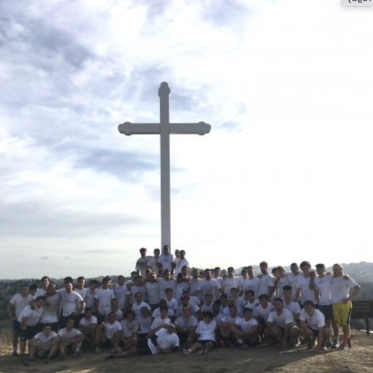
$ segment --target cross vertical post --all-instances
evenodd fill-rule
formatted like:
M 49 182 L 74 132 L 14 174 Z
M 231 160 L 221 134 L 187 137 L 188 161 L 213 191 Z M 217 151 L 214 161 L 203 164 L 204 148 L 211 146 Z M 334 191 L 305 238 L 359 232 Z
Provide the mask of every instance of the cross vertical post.
M 163 82 L 159 88 L 158 93 L 160 100 L 160 123 L 143 123 L 135 124 L 128 122 L 121 123 L 118 127 L 119 132 L 128 136 L 135 134 L 147 135 L 154 134 L 160 134 L 160 140 L 161 186 L 161 249 L 167 244 L 171 249 L 171 205 L 170 201 L 171 197 L 170 180 L 170 134 L 195 134 L 204 135 L 210 132 L 212 126 L 204 122 L 192 123 L 170 123 L 169 116 L 169 103 L 170 89 L 167 83 Z
M 161 183 L 161 249 L 163 250 L 164 246 L 167 245 L 171 248 L 171 206 L 170 197 L 171 193 L 170 184 L 170 143 L 169 106 L 169 101 L 170 89 L 166 83 L 162 83 L 158 92 L 160 99 L 160 146 L 162 150 L 160 153 Z

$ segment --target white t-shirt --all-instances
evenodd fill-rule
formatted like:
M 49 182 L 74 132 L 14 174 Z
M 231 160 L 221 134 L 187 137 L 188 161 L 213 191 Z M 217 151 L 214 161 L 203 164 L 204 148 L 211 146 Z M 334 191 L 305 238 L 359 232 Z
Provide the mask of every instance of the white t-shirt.
M 174 310 L 174 313 L 175 315 L 178 308 L 178 304 L 175 298 L 173 298 L 170 300 L 166 299 L 167 304 L 168 308 Z
M 42 287 L 40 288 L 38 288 L 34 295 L 34 299 L 35 299 L 40 296 L 44 296 L 46 292 L 46 290 Z
M 309 315 L 304 308 L 301 312 L 300 315 L 300 321 L 306 321 L 309 327 L 314 330 L 316 331 L 320 328 L 324 327 L 325 325 L 325 318 L 321 311 L 315 309 L 314 315 L 313 316 L 309 316 Z
M 199 309 L 199 307 L 194 304 L 189 304 L 189 307 L 190 305 L 192 315 L 196 315 L 198 313 Z M 178 308 L 176 315 L 177 316 L 182 316 L 183 314 L 184 305 L 181 304 Z
M 256 298 L 263 294 L 268 295 L 268 287 L 270 286 L 274 286 L 274 278 L 269 274 L 265 274 L 267 275 L 262 275 L 258 292 L 260 294 L 256 295 L 255 293 Z
M 215 336 L 216 322 L 215 320 L 211 320 L 209 324 L 208 324 L 203 320 L 199 322 L 195 332 L 199 335 L 198 340 L 200 341 L 204 341 L 208 340 L 215 341 Z
M 272 303 L 268 302 L 266 308 L 263 308 L 261 304 L 255 307 L 253 316 L 256 317 L 261 316 L 266 322 L 270 313 L 273 309 L 273 307 Z
M 92 308 L 93 312 L 97 312 L 96 311 L 94 304 L 94 298 L 96 290 L 92 292 L 91 289 L 88 289 L 87 291 L 84 299 L 86 303 L 86 307 Z
M 26 306 L 22 311 L 18 317 L 18 321 L 21 323 L 23 318 L 26 317 L 28 318 L 26 322 L 26 326 L 32 327 L 37 325 L 39 322 L 43 312 L 43 308 L 38 308 L 36 307 L 32 310 L 30 306 Z
M 190 285 L 190 293 L 192 296 L 196 296 L 200 300 L 201 297 L 200 292 L 200 282 L 201 280 L 199 278 L 195 279 L 196 278 L 191 278 Z
M 143 279 L 144 278 L 146 277 L 146 273 L 145 273 L 148 268 L 148 264 L 149 260 L 153 257 L 149 256 L 144 256 L 146 257 L 141 257 L 137 260 L 136 265 L 136 270 L 140 271 L 139 272 Z
M 119 331 L 122 331 L 122 326 L 120 322 L 118 321 L 114 321 L 113 325 L 109 322 L 105 322 L 104 325 L 105 326 L 104 333 L 105 337 L 109 340 L 112 340 L 114 336 L 115 333 Z
M 268 317 L 267 322 L 270 322 L 274 324 L 278 327 L 283 328 L 288 324 L 293 324 L 294 322 L 294 318 L 293 313 L 289 310 L 285 308 L 283 308 L 282 313 L 279 315 L 276 310 L 271 311 Z
M 155 333 L 157 337 L 157 341 L 158 345 L 163 349 L 161 350 L 171 349 L 179 346 L 179 338 L 176 333 L 168 333 L 167 329 L 163 328 L 162 328 Z M 153 355 L 154 354 L 158 354 L 158 352 L 157 348 L 153 343 L 149 337 L 148 341 L 148 345 Z
M 141 315 L 141 308 L 145 307 L 150 311 L 151 311 L 151 307 L 146 303 L 144 302 L 139 303 L 141 304 L 133 303 L 131 310 L 135 313 L 136 317 Z
M 45 298 L 46 300 L 44 305 L 44 309 L 40 322 L 43 323 L 57 323 L 58 321 L 60 310 L 61 294 L 57 292 L 52 295 L 48 295 L 48 293 L 45 294 Z
M 159 270 L 158 263 L 158 258 L 152 257 L 150 257 L 148 261 L 148 268 L 149 266 L 151 270 L 157 274 L 158 274 Z
M 74 287 L 74 291 L 79 294 L 80 294 L 83 299 L 84 300 L 86 296 L 86 294 L 89 289 L 90 288 L 85 288 L 79 289 L 81 288 Z
M 161 254 L 158 259 L 158 264 L 159 262 L 162 266 L 163 271 L 164 270 L 168 269 L 170 272 L 172 269 L 172 264 L 174 260 L 174 256 L 171 254 L 166 255 L 162 254 Z
M 305 301 L 309 300 L 315 303 L 316 301 L 315 295 L 315 291 L 310 289 L 310 277 L 307 278 L 306 279 L 302 273 L 299 277 L 297 284 L 297 289 L 301 289 L 301 302 L 303 305 Z
M 238 316 L 233 317 L 229 315 L 227 315 L 225 316 L 221 319 L 222 324 L 223 323 L 236 323 L 239 318 Z
M 119 309 L 123 310 L 126 306 L 126 296 L 130 295 L 131 293 L 128 291 L 126 283 L 122 285 L 116 285 L 113 290 L 114 290 L 114 294 L 116 298 L 118 301 L 118 305 Z
M 283 301 L 283 307 L 287 309 L 293 313 L 293 315 L 297 314 L 299 315 L 301 311 L 301 308 L 298 302 L 292 301 L 291 301 L 288 305 L 284 299 Z
M 79 294 L 74 291 L 70 292 L 68 292 L 64 289 L 62 289 L 58 291 L 60 293 L 61 297 L 61 302 L 62 316 L 66 317 L 77 311 L 79 307 L 80 303 L 84 301 L 80 294 Z
M 342 302 L 342 300 L 348 297 L 351 289 L 358 285 L 352 278 L 350 278 L 346 280 L 341 276 L 342 277 L 333 277 L 332 281 L 331 296 L 331 300 L 333 304 Z
M 204 303 L 205 295 L 206 294 L 211 294 L 212 296 L 212 301 L 215 301 L 218 297 L 220 288 L 222 287 L 218 284 L 220 283 L 214 279 L 206 280 L 208 279 L 202 279 L 199 284 L 200 284 L 201 298 Z
M 167 324 L 171 323 L 171 322 L 170 318 L 166 317 L 167 318 L 156 317 L 153 322 L 152 321 L 151 328 L 152 330 L 156 329 L 161 326 Z
M 144 316 L 139 316 L 135 318 L 138 321 L 139 325 L 140 333 L 144 334 L 150 332 L 152 324 L 152 320 L 151 316 L 143 317 Z
M 175 325 L 179 326 L 181 328 L 192 328 L 197 326 L 198 325 L 198 321 L 196 317 L 192 316 L 191 316 L 187 319 L 186 320 L 184 316 L 179 316 L 175 321 Z
M 331 295 L 332 281 L 333 277 L 330 275 L 323 275 L 325 276 L 321 278 L 319 277 L 315 278 L 314 282 L 316 286 L 319 291 L 320 296 L 319 299 L 319 305 L 328 305 L 332 304 L 331 299 Z
M 131 322 L 130 323 L 127 319 L 123 319 L 121 323 L 123 332 L 123 336 L 127 338 L 131 337 L 135 334 L 133 333 L 137 333 L 139 329 L 139 324 L 137 320 L 135 319 Z
M 160 298 L 162 299 L 166 299 L 165 289 L 169 288 L 173 289 L 173 294 L 175 294 L 176 284 L 175 280 L 171 279 L 172 280 L 166 280 L 162 278 L 161 277 L 158 281 L 160 288 Z
M 176 265 L 175 270 L 175 274 L 174 272 L 175 277 L 180 273 L 182 272 L 182 267 L 187 266 L 189 267 L 189 263 L 187 259 L 183 258 L 184 259 L 176 259 L 175 262 Z
M 123 318 L 123 312 L 119 309 L 115 311 L 112 311 L 108 312 L 105 316 L 106 320 L 108 317 L 109 313 L 114 312 L 116 316 L 116 320 L 119 321 L 121 321 Z
M 147 281 L 145 284 L 146 291 L 149 304 L 158 304 L 161 298 L 160 297 L 160 286 L 158 282 L 159 281 L 150 282 L 152 281 Z
M 58 335 L 63 343 L 72 343 L 83 334 L 77 329 L 73 328 L 69 331 L 68 331 L 66 327 L 62 329 L 61 328 L 58 332 Z
M 160 317 L 160 309 L 159 307 L 154 310 L 152 315 L 154 319 L 155 318 Z M 168 309 L 168 311 L 167 316 L 170 317 L 174 316 L 174 310 L 172 309 Z
M 246 302 L 243 307 L 244 308 L 250 308 L 253 312 L 255 308 L 259 303 L 259 302 L 256 298 L 253 302 L 247 301 Z
M 96 290 L 94 298 L 99 300 L 98 308 L 98 312 L 103 315 L 107 314 L 111 309 L 111 299 L 115 298 L 114 290 L 109 288 L 106 289 L 102 287 L 101 287 L 97 289 Z
M 302 272 L 297 272 L 297 274 L 295 275 L 291 272 L 286 274 L 289 280 L 289 286 L 293 287 L 292 288 L 292 298 L 295 299 L 297 287 L 298 281 L 302 274 Z
M 239 282 L 240 282 L 238 277 L 234 277 L 230 278 L 231 277 L 226 277 L 223 281 L 224 290 L 226 295 L 230 296 L 230 289 L 232 288 L 236 288 L 238 291 L 239 289 Z
M 79 326 L 83 326 L 85 328 L 89 327 L 90 325 L 97 324 L 97 322 L 98 322 L 96 317 L 92 315 L 90 318 L 90 319 L 87 320 L 86 317 L 84 317 L 80 320 L 79 325 Z
M 47 337 L 43 332 L 41 332 L 37 333 L 34 337 L 34 339 L 38 341 L 44 345 L 43 348 L 44 351 L 48 350 L 51 346 L 54 339 L 58 337 L 57 333 L 56 333 L 52 331 Z M 37 347 L 40 348 L 40 346 Z
M 243 317 L 242 318 L 238 318 L 236 321 L 236 324 L 240 327 L 241 331 L 245 333 L 246 332 L 250 330 L 253 326 L 258 325 L 258 323 L 256 319 L 252 317 L 248 320 L 247 320 Z
M 282 277 L 280 277 L 277 283 L 277 296 L 280 296 L 278 297 L 283 298 L 283 287 L 289 285 L 290 285 L 290 281 L 287 275 L 286 274 Z
M 14 295 L 10 301 L 10 303 L 14 305 L 16 319 L 18 317 L 26 306 L 28 306 L 33 299 L 33 296 L 28 294 L 26 297 L 24 297 L 19 293 L 15 295 Z
M 259 291 L 261 280 L 261 279 L 257 277 L 253 277 L 251 280 L 249 277 L 245 279 L 243 283 L 245 288 L 245 290 L 253 290 L 255 299 L 258 299 L 259 295 Z M 265 294 L 267 294 L 266 292 Z

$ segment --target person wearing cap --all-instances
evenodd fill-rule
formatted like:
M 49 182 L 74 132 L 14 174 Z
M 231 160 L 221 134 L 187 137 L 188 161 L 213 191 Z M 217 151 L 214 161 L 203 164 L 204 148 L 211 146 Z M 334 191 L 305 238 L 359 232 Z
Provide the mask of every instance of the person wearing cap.
M 178 351 L 179 343 L 179 338 L 176 332 L 176 328 L 174 324 L 171 323 L 163 325 L 151 338 L 139 339 L 137 345 L 129 349 L 118 354 L 111 354 L 104 359 L 107 360 L 117 358 L 122 358 L 127 357 L 133 355 L 137 355 L 141 356 L 146 355 L 155 355 L 163 353 L 175 352 Z

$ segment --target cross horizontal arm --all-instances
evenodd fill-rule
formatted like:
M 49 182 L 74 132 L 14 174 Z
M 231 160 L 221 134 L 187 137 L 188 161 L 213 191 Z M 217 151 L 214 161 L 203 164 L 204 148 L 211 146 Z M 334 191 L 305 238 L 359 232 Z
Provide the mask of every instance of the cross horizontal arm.
M 119 132 L 126 135 L 139 134 L 160 134 L 160 124 L 154 123 L 135 123 L 126 122 L 118 126 Z M 211 125 L 204 122 L 197 123 L 173 123 L 169 124 L 170 134 L 196 134 L 203 135 L 209 133 L 211 129 Z
M 158 123 L 151 124 L 143 123 L 135 124 L 128 122 L 123 122 L 125 123 L 119 125 L 118 128 L 119 132 L 126 135 L 139 134 L 160 134 L 160 124 Z
M 170 126 L 170 133 L 173 134 L 196 134 L 203 135 L 210 132 L 212 126 L 204 122 L 200 122 L 198 123 L 171 123 Z

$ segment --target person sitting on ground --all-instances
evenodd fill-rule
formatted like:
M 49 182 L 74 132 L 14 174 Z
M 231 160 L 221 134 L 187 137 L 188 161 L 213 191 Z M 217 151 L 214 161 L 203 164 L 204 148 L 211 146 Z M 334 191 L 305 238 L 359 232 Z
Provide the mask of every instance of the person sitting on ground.
M 161 329 L 163 325 L 170 323 L 171 323 L 171 319 L 168 316 L 168 308 L 167 306 L 163 306 L 161 307 L 160 308 L 160 316 L 155 318 L 152 323 L 150 332 L 148 333 L 148 337 L 150 337 L 154 335 L 157 331 Z
M 248 348 L 250 346 L 254 346 L 260 343 L 258 324 L 257 320 L 252 316 L 253 312 L 251 308 L 245 307 L 243 311 L 243 317 L 237 319 L 235 323 L 231 327 L 231 331 L 233 335 L 236 342 L 237 347 L 244 349 Z
M 301 312 L 300 317 L 300 331 L 301 335 L 308 343 L 307 349 L 310 350 L 314 348 L 315 344 L 315 340 L 317 337 L 317 342 L 316 351 L 321 351 L 326 349 L 325 345 L 327 340 L 331 337 L 331 330 L 325 326 L 325 318 L 321 311 L 317 310 L 314 305 L 312 301 L 308 300 L 304 302 L 304 307 Z
M 215 335 L 216 323 L 213 319 L 213 314 L 210 312 L 203 312 L 203 320 L 199 322 L 197 327 L 195 331 L 198 337 L 198 341 L 193 344 L 190 348 L 182 350 L 185 355 L 189 355 L 196 351 L 200 355 L 207 353 L 210 349 L 214 348 L 216 341 Z
M 178 351 L 179 343 L 179 338 L 176 332 L 174 324 L 170 323 L 164 326 L 159 330 L 150 338 L 143 339 L 139 339 L 137 345 L 128 350 L 116 355 L 111 353 L 106 359 L 119 358 L 127 357 L 136 354 L 140 356 L 145 355 L 156 355 L 161 353 L 165 353 L 174 352 Z
M 45 324 L 43 328 L 43 331 L 38 333 L 31 339 L 29 343 L 30 349 L 30 356 L 29 360 L 26 360 L 25 363 L 26 365 L 30 365 L 35 363 L 35 353 L 37 353 L 40 358 L 43 359 L 44 363 L 49 363 L 50 359 L 56 355 L 58 350 L 59 337 L 52 329 L 51 325 Z
M 147 338 L 148 334 L 151 330 L 152 320 L 151 314 L 149 308 L 145 307 L 142 307 L 140 316 L 137 316 L 136 319 L 138 321 L 139 325 L 139 334 L 140 338 Z
M 84 339 L 83 333 L 78 330 L 74 328 L 75 320 L 74 318 L 69 318 L 66 322 L 66 327 L 60 329 L 58 333 L 59 339 L 59 346 L 62 359 L 66 359 L 68 354 L 72 354 L 77 357 L 81 355 L 81 346 Z
M 232 345 L 233 341 L 233 337 L 232 328 L 236 323 L 239 318 L 236 306 L 231 304 L 229 307 L 229 314 L 223 317 L 218 324 L 221 338 L 224 342 L 224 343 L 227 347 Z

